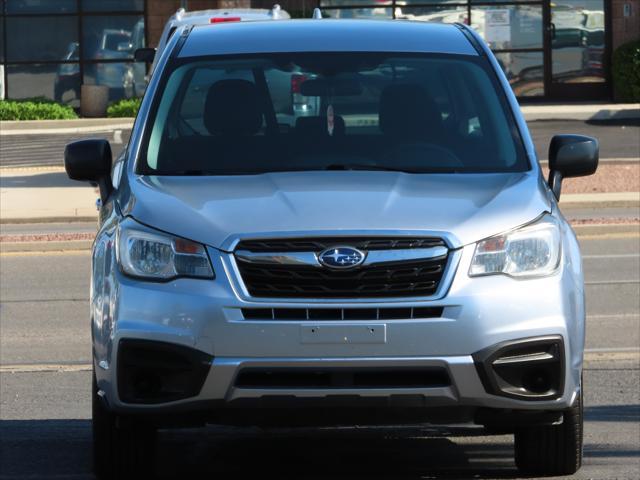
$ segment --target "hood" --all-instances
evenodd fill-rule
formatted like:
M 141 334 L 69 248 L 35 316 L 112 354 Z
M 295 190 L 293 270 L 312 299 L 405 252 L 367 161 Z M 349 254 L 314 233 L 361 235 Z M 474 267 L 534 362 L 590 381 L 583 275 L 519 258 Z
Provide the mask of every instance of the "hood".
M 452 247 L 460 247 L 529 222 L 551 207 L 537 172 L 490 174 L 415 174 L 369 171 L 328 171 L 324 172 L 295 172 L 240 176 L 182 177 L 133 177 L 130 184 L 131 196 L 124 211 L 146 225 L 223 250 L 230 250 L 236 238 L 265 238 L 284 235 L 303 236 L 330 234 L 396 233 L 439 235 L 448 239 Z

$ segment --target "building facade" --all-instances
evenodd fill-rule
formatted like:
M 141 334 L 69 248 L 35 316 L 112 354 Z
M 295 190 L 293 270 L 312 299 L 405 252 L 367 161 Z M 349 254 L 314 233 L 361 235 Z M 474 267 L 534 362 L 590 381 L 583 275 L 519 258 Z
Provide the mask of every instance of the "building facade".
M 640 38 L 640 0 L 279 0 L 280 5 L 294 16 L 310 17 L 314 7 L 321 7 L 324 16 L 330 18 L 355 18 L 408 19 L 418 21 L 467 23 L 477 30 L 494 51 L 517 95 L 521 100 L 562 101 L 611 100 L 615 98 L 611 80 L 611 56 L 614 49 L 625 42 Z M 155 45 L 168 18 L 181 6 L 191 10 L 240 7 L 271 8 L 273 0 L 0 0 L 0 96 L 12 99 L 42 97 L 79 106 L 81 84 L 97 84 L 109 87 L 109 100 L 139 96 L 144 88 L 144 66 L 132 62 L 134 49 L 147 45 Z

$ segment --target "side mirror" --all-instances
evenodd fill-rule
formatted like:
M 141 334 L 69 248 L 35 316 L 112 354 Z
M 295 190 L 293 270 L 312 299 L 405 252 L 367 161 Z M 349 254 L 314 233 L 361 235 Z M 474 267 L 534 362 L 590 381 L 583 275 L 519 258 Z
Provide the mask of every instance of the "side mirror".
M 576 177 L 591 175 L 595 172 L 598 166 L 599 154 L 599 147 L 598 140 L 591 137 L 579 135 L 557 135 L 552 138 L 550 145 L 548 157 L 550 173 L 548 182 L 555 196 L 559 201 L 563 178 Z
M 68 176 L 71 180 L 85 181 L 97 184 L 100 190 L 100 195 L 103 205 L 112 191 L 111 177 L 112 159 L 112 154 L 109 142 L 103 139 L 88 139 L 70 143 L 65 147 L 64 158 L 65 169 Z
M 117 51 L 120 52 L 129 52 L 132 50 L 133 46 L 131 43 L 127 42 L 122 42 L 117 45 Z
M 156 48 L 147 47 L 139 48 L 135 50 L 134 54 L 134 58 L 136 62 L 152 63 L 154 60 L 156 52 Z

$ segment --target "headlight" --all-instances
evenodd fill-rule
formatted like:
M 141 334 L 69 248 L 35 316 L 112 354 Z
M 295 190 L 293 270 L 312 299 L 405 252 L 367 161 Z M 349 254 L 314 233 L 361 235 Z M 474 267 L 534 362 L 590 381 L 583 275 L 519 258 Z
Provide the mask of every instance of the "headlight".
M 477 243 L 475 251 L 469 272 L 469 276 L 478 276 L 496 274 L 504 274 L 516 277 L 549 275 L 555 271 L 559 263 L 561 244 L 559 226 L 557 222 L 553 217 L 546 215 L 540 220 L 534 223 L 513 231 L 486 239 Z
M 215 278 L 206 250 L 203 245 L 180 238 L 157 232 L 125 228 L 120 229 L 118 233 L 118 258 L 122 269 L 127 275 L 154 280 L 168 280 L 179 277 L 206 278 Z

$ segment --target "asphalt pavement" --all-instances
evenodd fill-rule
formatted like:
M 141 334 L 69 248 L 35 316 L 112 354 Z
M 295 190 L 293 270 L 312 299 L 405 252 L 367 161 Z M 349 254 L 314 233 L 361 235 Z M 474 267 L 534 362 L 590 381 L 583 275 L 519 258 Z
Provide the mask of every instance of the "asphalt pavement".
M 0 255 L 0 321 L 0 479 L 91 479 L 90 470 L 90 341 L 88 316 L 89 252 L 9 253 Z M 195 430 L 162 432 L 156 469 L 162 478 L 246 477 L 314 478 L 518 478 L 512 459 L 512 438 L 508 436 L 481 436 L 478 428 L 447 427 L 443 429 L 366 428 L 350 429 L 278 430 L 237 429 L 211 427 Z M 581 237 L 586 277 L 587 314 L 585 465 L 575 479 L 640 479 L 640 238 L 634 234 Z

